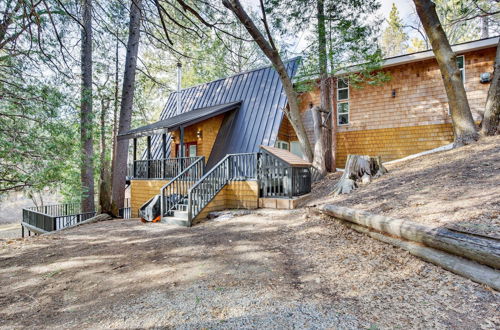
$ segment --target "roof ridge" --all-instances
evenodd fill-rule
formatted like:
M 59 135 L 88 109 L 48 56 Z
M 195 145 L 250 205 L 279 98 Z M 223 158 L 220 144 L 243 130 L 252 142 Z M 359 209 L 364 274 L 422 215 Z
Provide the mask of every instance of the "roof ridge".
M 271 65 L 267 65 L 244 71 L 231 75 L 221 78 L 213 80 L 208 82 L 202 83 L 185 88 L 181 88 L 181 93 L 185 91 L 205 85 L 211 84 L 212 83 L 230 78 L 236 77 L 241 75 L 246 74 L 253 72 L 270 68 L 274 68 L 273 67 L 272 63 Z M 284 64 L 287 64 L 293 61 L 297 61 L 303 57 L 299 55 L 283 61 Z M 174 94 L 178 91 L 174 91 L 169 94 Z

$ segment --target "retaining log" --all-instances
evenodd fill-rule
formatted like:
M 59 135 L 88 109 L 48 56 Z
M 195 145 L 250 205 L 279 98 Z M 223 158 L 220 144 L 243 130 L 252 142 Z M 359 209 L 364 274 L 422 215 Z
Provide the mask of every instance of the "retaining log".
M 445 228 L 432 228 L 412 221 L 390 218 L 385 216 L 373 214 L 369 212 L 327 204 L 318 207 L 320 211 L 328 215 L 376 230 L 380 232 L 423 244 L 430 247 L 473 260 L 485 265 L 498 269 L 500 269 L 500 241 L 494 239 L 490 239 L 454 232 Z
M 345 221 L 342 221 L 349 227 L 359 232 L 366 234 L 371 237 L 384 242 L 401 248 L 416 256 L 441 267 L 449 271 L 467 278 L 475 282 L 486 285 L 500 292 L 500 272 L 491 268 L 463 258 L 459 257 L 431 248 L 423 246 L 417 243 L 413 243 L 372 231 L 365 227 Z

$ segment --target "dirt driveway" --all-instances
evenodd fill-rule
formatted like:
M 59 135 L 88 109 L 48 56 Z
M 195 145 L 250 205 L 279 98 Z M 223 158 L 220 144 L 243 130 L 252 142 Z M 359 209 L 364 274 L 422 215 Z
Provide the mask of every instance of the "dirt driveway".
M 354 232 L 333 220 L 304 215 L 304 211 L 272 211 L 260 210 L 256 213 L 223 220 L 208 221 L 192 228 L 182 228 L 157 224 L 143 224 L 135 220 L 117 220 L 88 225 L 56 234 L 0 243 L 0 328 L 151 328 L 155 327 L 192 328 L 349 328 L 500 328 L 500 294 L 420 260 L 403 251 Z

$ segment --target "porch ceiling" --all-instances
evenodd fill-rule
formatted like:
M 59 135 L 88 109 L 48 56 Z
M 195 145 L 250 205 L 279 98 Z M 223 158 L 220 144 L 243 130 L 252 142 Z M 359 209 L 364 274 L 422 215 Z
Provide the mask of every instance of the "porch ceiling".
M 181 127 L 186 127 L 216 116 L 223 113 L 234 110 L 238 110 L 242 102 L 243 101 L 238 101 L 227 103 L 207 107 L 194 109 L 190 111 L 169 118 L 158 122 L 140 127 L 118 135 L 118 139 L 128 139 L 146 136 L 161 134 L 176 130 Z

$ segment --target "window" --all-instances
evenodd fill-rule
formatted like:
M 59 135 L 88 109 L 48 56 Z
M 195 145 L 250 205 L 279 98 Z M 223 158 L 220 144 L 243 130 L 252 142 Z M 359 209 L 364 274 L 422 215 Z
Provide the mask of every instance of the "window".
M 349 124 L 349 83 L 347 79 L 339 78 L 337 81 L 337 121 L 338 125 L 345 125 Z
M 289 151 L 289 143 L 285 141 L 278 141 L 280 140 L 276 141 L 275 146 L 277 148 L 283 149 Z
M 300 144 L 298 141 L 292 141 L 290 144 L 290 152 L 291 152 L 296 155 L 302 158 L 304 158 Z
M 462 83 L 463 81 L 465 84 L 465 60 L 464 55 L 459 55 L 461 56 L 457 56 L 457 65 L 460 71 Z

